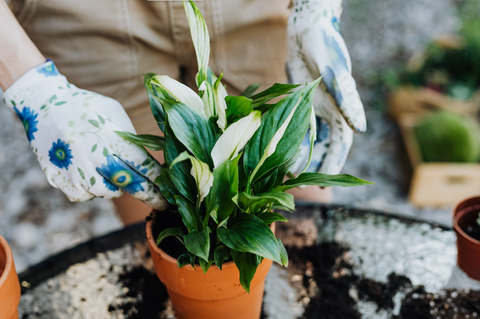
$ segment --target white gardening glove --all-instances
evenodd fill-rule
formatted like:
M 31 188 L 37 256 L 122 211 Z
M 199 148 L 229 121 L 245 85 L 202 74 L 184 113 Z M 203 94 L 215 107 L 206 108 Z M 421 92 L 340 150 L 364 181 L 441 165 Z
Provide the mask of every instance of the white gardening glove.
M 85 201 L 95 197 L 110 198 L 118 197 L 125 191 L 154 208 L 163 209 L 167 204 L 159 189 L 153 182 L 160 173 L 161 167 L 145 149 L 123 139 L 114 131 L 124 131 L 135 133 L 134 127 L 121 105 L 115 100 L 92 92 L 77 88 L 58 72 L 53 62 L 47 62 L 27 72 L 4 93 L 4 100 L 7 106 L 13 109 L 23 123 L 30 144 L 50 184 L 64 192 L 71 201 Z
M 291 83 L 302 84 L 312 81 L 323 75 L 322 81 L 316 93 L 313 104 L 317 120 L 317 139 L 314 144 L 314 151 L 311 164 L 306 171 L 333 174 L 339 173 L 345 162 L 353 139 L 353 131 L 360 133 L 366 131 L 366 121 L 362 103 L 356 88 L 355 82 L 351 75 L 351 60 L 344 41 L 339 31 L 339 19 L 342 11 L 341 0 L 294 0 L 294 5 L 288 23 L 288 66 Z M 307 163 L 310 145 L 308 133 L 302 145 L 299 158 L 292 171 L 298 173 Z

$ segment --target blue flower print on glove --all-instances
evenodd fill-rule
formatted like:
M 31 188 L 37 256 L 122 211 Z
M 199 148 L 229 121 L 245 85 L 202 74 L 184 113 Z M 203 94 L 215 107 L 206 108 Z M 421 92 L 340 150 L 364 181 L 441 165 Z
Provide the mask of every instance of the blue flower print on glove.
M 14 109 L 17 115 L 22 122 L 24 126 L 27 137 L 29 141 L 29 142 L 33 140 L 34 140 L 34 133 L 38 131 L 37 127 L 38 121 L 36 120 L 38 116 L 38 113 L 36 113 L 28 107 L 24 107 L 21 112 L 16 108 L 18 107 L 14 107 Z
M 49 154 L 50 162 L 61 169 L 65 168 L 66 169 L 68 170 L 68 166 L 73 163 L 70 161 L 73 157 L 69 148 L 69 144 L 59 139 L 56 143 L 54 142 L 48 154 Z
M 98 173 L 104 177 L 104 182 L 108 189 L 112 191 L 117 191 L 119 188 L 131 194 L 133 194 L 144 190 L 142 183 L 146 183 L 147 179 L 140 174 L 146 174 L 148 170 L 146 169 L 141 169 L 139 165 L 135 167 L 134 162 L 124 161 L 115 156 L 109 155 L 107 157 L 107 163 L 102 165 L 101 168 L 97 168 Z
M 333 69 L 339 71 L 344 69 L 346 70 L 348 69 L 347 62 L 346 58 L 339 44 L 333 36 L 329 36 L 324 30 L 322 30 L 324 42 L 326 46 L 328 55 L 332 64 Z
M 41 65 L 36 68 L 37 72 L 47 77 L 52 76 L 56 76 L 60 74 L 54 63 L 47 63 Z

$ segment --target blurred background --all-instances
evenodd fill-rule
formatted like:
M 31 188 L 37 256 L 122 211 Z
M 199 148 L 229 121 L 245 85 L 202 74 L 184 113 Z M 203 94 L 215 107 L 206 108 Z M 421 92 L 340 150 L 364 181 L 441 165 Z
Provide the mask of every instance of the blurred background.
M 476 114 L 476 92 L 480 81 L 476 82 L 475 69 L 467 63 L 469 70 L 460 72 L 473 74 L 471 78 L 460 78 L 449 71 L 461 68 L 456 62 L 480 59 L 480 45 L 468 42 L 476 38 L 480 39 L 480 30 L 477 23 L 478 1 L 466 0 L 344 0 L 341 29 L 352 58 L 354 76 L 366 110 L 368 125 L 367 133 L 356 136 L 343 172 L 375 182 L 375 186 L 334 189 L 334 203 L 381 210 L 389 213 L 412 216 L 445 225 L 451 225 L 451 203 L 441 202 L 451 194 L 480 193 L 480 187 L 475 190 L 475 174 L 480 153 Z M 97 199 L 86 203 L 70 203 L 62 193 L 48 184 L 29 146 L 21 124 L 10 110 L 0 102 L 0 232 L 10 244 L 13 249 L 17 270 L 21 271 L 50 255 L 88 239 L 122 227 L 110 201 Z M 453 127 L 451 131 L 459 132 L 451 145 L 440 139 L 436 150 L 423 149 L 421 145 L 434 145 L 438 136 L 428 136 L 428 123 L 436 120 L 428 119 L 437 109 L 442 111 L 441 120 Z M 455 148 L 459 139 L 465 140 L 467 151 L 458 150 L 459 157 L 451 159 L 438 156 Z M 415 186 L 410 188 L 413 175 Z

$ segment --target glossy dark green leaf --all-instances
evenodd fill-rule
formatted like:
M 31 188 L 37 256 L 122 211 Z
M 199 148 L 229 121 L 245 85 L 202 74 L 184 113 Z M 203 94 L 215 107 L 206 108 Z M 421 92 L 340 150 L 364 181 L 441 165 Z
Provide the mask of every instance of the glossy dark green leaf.
M 222 266 L 224 262 L 228 260 L 230 258 L 230 254 L 231 250 L 227 247 L 223 245 L 218 245 L 220 246 L 217 246 L 214 252 L 214 260 L 217 267 L 221 270 L 222 270 Z
M 156 245 L 159 246 L 164 239 L 170 236 L 176 237 L 183 245 L 183 238 L 184 234 L 181 228 L 177 227 L 173 227 L 175 228 L 168 228 L 162 231 L 158 236 L 156 240 Z
M 253 183 L 266 177 L 294 156 L 301 144 L 309 126 L 313 96 L 320 79 L 316 79 L 305 87 L 286 97 L 278 103 L 262 117 L 262 124 L 251 139 L 246 145 L 244 157 L 244 166 L 247 177 L 252 173 L 259 162 L 275 134 L 296 106 L 295 112 L 281 139 L 277 145 L 274 153 L 268 157 L 256 174 Z
M 190 264 L 195 270 L 195 255 L 192 254 L 188 252 L 181 255 L 177 258 L 177 265 L 180 269 L 181 268 L 186 265 Z
M 277 239 L 279 250 L 279 252 L 281 257 L 282 263 L 283 266 L 288 267 L 289 260 L 288 259 L 288 254 L 283 244 L 280 239 Z
M 288 193 L 276 192 L 264 193 L 257 195 L 249 195 L 244 192 L 239 195 L 238 201 L 241 207 L 245 210 L 250 209 L 254 213 L 259 212 L 261 208 L 271 203 L 281 205 L 292 211 L 295 209 L 294 200 L 294 196 Z
M 227 104 L 227 108 L 226 112 L 228 124 L 232 124 L 241 118 L 246 116 L 250 114 L 253 110 L 252 104 L 252 100 L 247 98 L 243 96 L 226 96 L 225 100 Z
M 299 84 L 285 84 L 275 83 L 274 85 L 267 89 L 250 97 L 253 101 L 253 107 L 256 108 L 277 97 L 287 94 L 291 93 L 292 90 L 300 86 Z
M 149 134 L 141 135 L 136 135 L 129 132 L 124 132 L 116 131 L 117 134 L 126 140 L 128 140 L 136 144 L 137 145 L 145 147 L 153 151 L 159 151 L 164 150 L 164 145 L 165 139 L 163 136 L 147 135 Z
M 229 219 L 228 228 L 221 227 L 217 229 L 218 236 L 225 245 L 233 250 L 236 250 L 242 252 L 249 252 L 281 263 L 277 241 L 271 229 L 259 218 L 253 215 L 242 213 L 234 217 Z
M 281 185 L 275 188 L 275 191 L 283 192 L 290 189 L 303 185 L 314 185 L 322 187 L 335 186 L 340 186 L 344 187 L 374 184 L 374 183 L 346 174 L 332 175 L 317 173 L 301 173 L 298 177 L 286 181 Z
M 207 227 L 200 232 L 192 231 L 188 234 L 184 236 L 185 246 L 188 251 L 193 254 L 207 261 L 208 261 L 209 257 L 210 245 L 210 235 L 209 237 L 210 229 Z
M 237 207 L 237 206 L 232 200 L 228 200 L 227 202 L 218 208 L 217 213 L 217 221 L 219 225 L 223 223 L 226 219 L 227 220 Z
M 206 116 L 202 114 L 190 107 L 180 102 L 169 100 L 161 100 L 168 117 L 168 124 L 179 141 L 199 160 L 209 165 L 212 170 L 213 166 L 213 161 L 211 157 L 211 152 L 219 136 L 215 127 Z
M 274 188 L 282 184 L 285 178 L 292 167 L 296 162 L 298 158 L 300 153 L 300 148 L 288 161 L 283 164 L 278 168 L 277 173 L 276 179 L 272 186 L 272 188 Z
M 144 82 L 151 108 L 153 114 L 158 126 L 162 132 L 165 132 L 165 122 L 166 118 L 164 109 L 159 98 L 165 98 L 161 92 L 157 92 L 157 90 L 152 89 L 151 80 L 156 74 L 152 73 L 144 74 Z
M 261 257 L 251 253 L 247 253 L 238 251 L 231 251 L 232 257 L 240 273 L 240 277 L 239 279 L 242 286 L 248 294 L 250 291 L 250 285 L 253 278 L 255 274 L 257 268 L 262 261 Z
M 245 96 L 245 97 L 249 98 L 257 91 L 260 86 L 260 84 L 256 83 L 248 86 L 241 94 L 241 96 Z
M 204 273 L 205 274 L 213 263 L 214 262 L 213 260 L 205 261 L 204 259 L 200 258 L 199 259 L 199 263 Z
M 195 207 L 184 197 L 179 195 L 175 195 L 176 204 L 178 207 L 179 212 L 182 216 L 183 221 L 186 227 L 191 231 L 195 230 L 198 233 L 202 229 L 202 225 L 201 220 L 199 216 L 196 211 Z
M 208 212 L 215 210 L 229 201 L 232 197 L 236 195 L 238 191 L 238 162 L 241 154 L 232 160 L 227 160 L 215 170 L 213 172 L 213 176 L 214 178 L 212 186 L 209 193 L 205 199 L 206 206 Z
M 156 178 L 155 182 L 158 186 L 161 192 L 170 204 L 176 205 L 175 195 L 179 195 L 177 189 L 173 183 L 170 174 L 170 170 L 164 165 L 163 164 L 161 174 Z
M 266 225 L 270 225 L 271 223 L 279 221 L 284 222 L 288 222 L 288 220 L 283 216 L 277 213 L 271 212 L 265 212 L 267 213 L 263 213 L 256 215 L 256 216 L 262 220 Z
M 171 168 L 170 172 L 171 180 L 180 194 L 189 199 L 192 203 L 196 203 L 197 193 L 197 188 L 196 183 L 193 177 L 190 173 L 191 167 L 192 167 L 190 161 L 184 161 L 177 164 Z M 165 126 L 165 148 L 164 152 L 165 160 L 165 164 L 169 167 L 172 163 L 182 152 L 186 151 L 186 148 L 179 142 L 171 131 L 168 122 Z

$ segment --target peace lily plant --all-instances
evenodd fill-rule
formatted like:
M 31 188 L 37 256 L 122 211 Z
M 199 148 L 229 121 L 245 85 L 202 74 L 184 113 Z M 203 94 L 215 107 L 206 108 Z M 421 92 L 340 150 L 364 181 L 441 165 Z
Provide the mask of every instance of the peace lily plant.
M 196 53 L 199 70 L 196 77 L 199 94 L 168 76 L 151 74 L 145 75 L 145 82 L 153 114 L 164 136 L 140 135 L 136 136 L 125 132 L 119 133 L 125 138 L 154 150 L 163 150 L 166 162 L 156 183 L 171 206 L 171 213 L 181 215 L 184 226 L 165 229 L 158 236 L 156 242 L 158 246 L 167 236 L 175 236 L 185 247 L 185 252 L 177 258 L 178 267 L 199 264 L 205 273 L 214 262 L 221 269 L 224 262 L 233 259 L 240 272 L 240 282 L 247 292 L 258 265 L 266 257 L 287 267 L 288 257 L 282 242 L 276 238 L 269 226 L 273 222 L 288 220 L 272 210 L 279 209 L 294 211 L 294 197 L 284 191 L 303 185 L 332 186 L 352 186 L 372 183 L 349 175 L 328 175 L 317 173 L 303 173 L 284 181 L 291 167 L 295 162 L 299 147 L 309 128 L 311 143 L 315 140 L 316 124 L 312 100 L 320 78 L 300 88 L 301 85 L 276 84 L 264 91 L 252 96 L 255 87 L 251 86 L 242 96 L 229 96 L 221 82 L 222 76 L 217 77 L 208 66 L 210 52 L 209 35 L 205 22 L 199 10 L 193 2 L 184 2 Z M 287 95 L 277 103 L 267 103 L 273 99 L 283 95 Z M 311 148 L 309 162 L 313 153 Z

